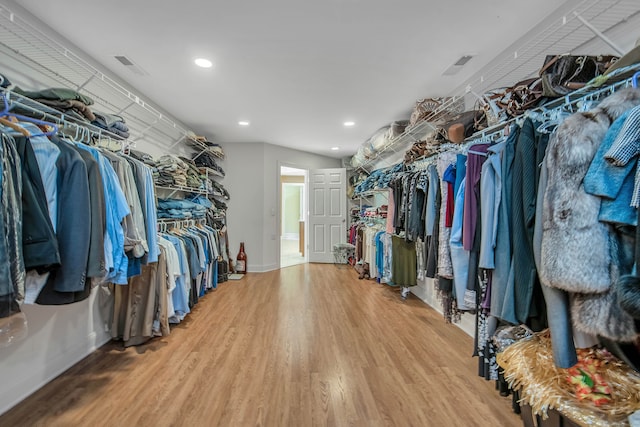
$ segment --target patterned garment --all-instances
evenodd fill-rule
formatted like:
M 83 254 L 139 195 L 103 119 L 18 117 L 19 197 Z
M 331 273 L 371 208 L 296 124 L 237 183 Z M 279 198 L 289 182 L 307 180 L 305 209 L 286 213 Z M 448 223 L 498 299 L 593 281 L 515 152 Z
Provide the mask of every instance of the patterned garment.
M 0 185 L 2 189 L 0 196 L 2 200 L 2 225 L 3 229 L 0 255 L 2 259 L 3 284 L 0 288 L 3 292 L 0 296 L 0 313 L 1 317 L 7 317 L 20 311 L 19 304 L 24 300 L 26 275 L 23 254 L 22 195 L 22 175 L 19 167 L 20 159 L 15 147 L 13 138 L 2 134 L 1 141 L 0 160 L 1 164 L 0 173 L 1 178 Z
M 384 263 L 383 270 L 384 272 L 380 282 L 387 283 L 392 283 L 392 263 L 393 259 L 392 254 L 392 241 L 391 234 L 385 233 L 381 239 L 383 243 L 384 247 Z
M 415 243 L 416 247 L 417 267 L 417 280 L 425 280 L 425 260 L 424 256 L 425 248 L 425 244 L 419 237 Z
M 484 310 L 478 303 L 477 308 L 477 327 L 476 336 L 477 346 L 476 350 L 479 358 L 478 362 L 480 367 L 479 371 L 481 376 L 485 377 L 488 380 L 498 380 L 498 367 L 491 343 L 492 332 L 489 323 L 489 315 L 487 310 Z M 484 274 L 479 282 L 480 290 L 480 297 L 478 301 L 485 301 L 488 284 L 487 276 Z
M 439 233 L 438 276 L 449 279 L 453 279 L 453 268 L 451 258 L 450 240 L 451 232 L 451 227 L 445 227 L 446 213 L 446 203 L 441 203 L 440 210 Z M 456 162 L 456 154 L 451 152 L 446 152 L 439 155 L 437 163 L 437 168 L 440 181 L 442 200 L 447 200 L 448 190 L 448 185 L 442 178 L 448 167 Z

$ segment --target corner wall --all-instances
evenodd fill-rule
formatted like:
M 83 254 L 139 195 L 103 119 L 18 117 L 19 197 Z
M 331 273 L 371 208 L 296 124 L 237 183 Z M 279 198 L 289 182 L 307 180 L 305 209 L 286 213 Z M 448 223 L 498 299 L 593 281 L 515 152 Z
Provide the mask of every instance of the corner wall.
M 244 143 L 242 144 L 225 144 L 223 148 L 225 153 L 224 168 L 226 175 L 223 184 L 230 194 L 230 200 L 226 202 L 228 207 L 227 214 L 227 223 L 230 255 L 234 259 L 238 252 L 240 242 L 244 242 L 247 256 L 247 268 L 248 272 L 262 271 L 263 259 L 262 249 L 263 244 L 262 221 L 262 214 L 264 207 L 263 189 L 264 171 L 263 157 L 265 148 L 263 143 Z
M 280 184 L 280 164 L 302 169 L 341 168 L 341 161 L 337 159 L 264 143 L 236 143 L 224 145 L 225 155 L 224 167 L 226 175 L 223 183 L 230 193 L 231 199 L 228 203 L 227 214 L 231 254 L 233 258 L 237 253 L 240 242 L 245 242 L 245 251 L 247 255 L 249 272 L 263 272 L 278 269 L 280 265 L 279 256 L 280 251 L 279 242 Z

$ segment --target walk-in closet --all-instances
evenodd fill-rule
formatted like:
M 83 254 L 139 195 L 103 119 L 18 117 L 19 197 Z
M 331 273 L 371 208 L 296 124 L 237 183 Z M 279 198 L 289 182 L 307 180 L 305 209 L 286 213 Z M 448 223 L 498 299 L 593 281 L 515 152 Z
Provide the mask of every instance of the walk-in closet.
M 492 1 L 374 1 L 124 2 L 0 0 L 0 426 L 418 426 L 632 427 L 640 425 L 640 6 L 637 0 Z

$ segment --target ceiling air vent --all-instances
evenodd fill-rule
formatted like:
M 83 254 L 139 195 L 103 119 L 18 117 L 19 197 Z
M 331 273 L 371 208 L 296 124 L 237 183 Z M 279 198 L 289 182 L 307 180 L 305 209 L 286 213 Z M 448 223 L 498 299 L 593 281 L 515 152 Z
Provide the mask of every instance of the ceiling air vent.
M 473 55 L 465 55 L 461 57 L 456 61 L 456 62 L 444 71 L 443 75 L 446 76 L 451 76 L 457 74 L 463 67 L 465 65 L 473 58 Z
M 117 55 L 113 57 L 123 65 L 134 74 L 142 76 L 149 76 L 150 74 L 144 70 L 138 65 L 136 64 L 130 59 L 123 55 Z

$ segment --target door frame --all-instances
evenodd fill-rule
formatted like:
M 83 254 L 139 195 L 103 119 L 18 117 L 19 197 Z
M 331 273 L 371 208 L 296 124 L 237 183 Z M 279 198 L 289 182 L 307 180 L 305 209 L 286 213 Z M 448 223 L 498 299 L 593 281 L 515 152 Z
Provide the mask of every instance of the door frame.
M 305 238 L 305 263 L 308 263 L 308 255 L 309 241 L 308 237 L 309 223 L 309 168 L 297 164 L 278 160 L 277 163 L 277 184 L 276 186 L 277 192 L 276 196 L 278 201 L 276 204 L 276 236 L 279 241 L 277 245 L 277 255 L 278 269 L 281 268 L 281 251 L 282 220 L 282 196 L 281 173 L 281 167 L 289 167 L 305 171 L 303 191 L 303 210 L 304 214 L 303 217 L 305 224 L 304 228 Z

